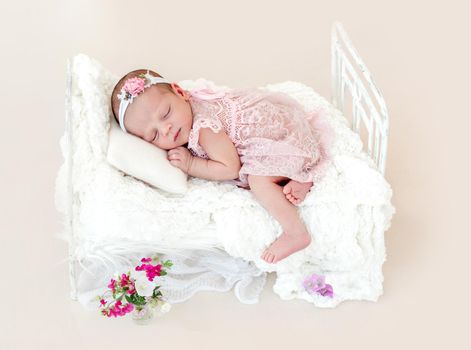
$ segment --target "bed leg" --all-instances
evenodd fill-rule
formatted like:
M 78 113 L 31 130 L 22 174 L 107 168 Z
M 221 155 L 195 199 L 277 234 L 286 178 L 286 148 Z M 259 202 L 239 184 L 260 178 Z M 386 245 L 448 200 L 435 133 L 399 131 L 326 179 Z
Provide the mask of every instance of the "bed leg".
M 68 234 L 70 238 L 69 242 L 69 278 L 71 290 L 70 295 L 72 300 L 78 300 L 77 295 L 76 267 L 77 259 L 75 252 L 74 212 L 74 194 L 72 181 L 73 179 L 73 134 L 72 117 L 73 119 L 72 106 L 72 60 L 68 59 L 67 62 L 67 66 L 66 105 L 66 130 L 68 149 L 67 158 L 69 162 L 68 170 L 67 189 L 68 198 L 67 215 L 67 224 Z
M 76 258 L 71 255 L 69 255 L 69 274 L 70 286 L 71 290 L 70 292 L 70 296 L 72 300 L 76 301 L 78 300 L 77 295 L 77 291 L 76 270 L 76 265 L 77 261 Z

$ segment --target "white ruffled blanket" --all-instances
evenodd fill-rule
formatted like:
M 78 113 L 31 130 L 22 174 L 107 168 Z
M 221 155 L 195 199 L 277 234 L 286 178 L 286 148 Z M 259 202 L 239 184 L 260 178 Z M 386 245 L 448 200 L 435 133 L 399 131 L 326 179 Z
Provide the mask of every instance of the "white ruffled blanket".
M 158 251 L 172 256 L 180 251 L 208 251 L 208 256 L 217 257 L 206 265 L 201 262 L 201 253 L 187 268 L 199 266 L 200 276 L 204 269 L 214 272 L 210 279 L 214 281 L 218 276 L 226 276 L 213 285 L 213 290 L 228 290 L 237 280 L 251 290 L 243 299 L 238 292 L 239 299 L 244 302 L 256 302 L 265 280 L 265 272 L 276 272 L 274 291 L 283 299 L 301 298 L 321 307 L 333 307 L 345 300 L 376 300 L 382 293 L 382 265 L 385 260 L 384 232 L 388 229 L 395 210 L 391 203 L 392 190 L 372 161 L 363 151 L 360 137 L 349 129 L 347 120 L 329 103 L 310 88 L 300 83 L 288 82 L 266 86 L 267 89 L 289 93 L 309 110 L 322 107 L 329 111 L 331 124 L 337 135 L 332 151 L 333 162 L 322 181 L 316 184 L 297 208 L 314 239 L 309 247 L 273 265 L 260 260 L 261 253 L 282 233 L 281 227 L 255 199 L 251 192 L 232 185 L 189 177 L 189 191 L 183 196 L 155 189 L 130 176 L 125 176 L 106 162 L 109 120 L 108 96 L 117 79 L 91 59 L 76 60 L 72 71 L 73 87 L 72 91 L 73 131 L 74 135 L 73 178 L 75 213 L 76 256 L 94 272 L 101 271 L 93 284 L 90 276 L 81 278 L 82 287 L 95 293 L 109 276 L 99 266 L 101 261 L 113 262 L 115 269 L 122 260 L 128 261 L 139 252 Z M 67 191 L 68 144 L 64 134 L 60 144 L 65 160 L 56 181 L 56 207 L 65 214 Z M 313 273 L 325 275 L 326 281 L 334 287 L 334 298 L 306 293 L 302 285 L 304 278 Z M 186 300 L 198 289 L 212 289 L 203 282 L 182 296 L 168 288 L 171 303 Z M 182 88 L 191 89 L 207 81 L 181 81 Z M 234 272 L 239 278 L 229 280 L 225 271 L 236 265 L 242 267 Z

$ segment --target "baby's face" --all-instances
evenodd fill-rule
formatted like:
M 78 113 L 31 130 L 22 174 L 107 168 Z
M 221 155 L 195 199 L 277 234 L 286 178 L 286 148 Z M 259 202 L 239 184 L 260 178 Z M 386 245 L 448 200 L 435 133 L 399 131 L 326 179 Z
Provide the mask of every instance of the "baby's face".
M 192 126 L 193 118 L 191 106 L 188 100 L 190 96 L 174 82 L 170 85 L 175 93 L 159 88 L 155 85 L 145 89 L 128 107 L 126 111 L 124 121 L 126 130 L 130 133 L 143 139 L 164 150 L 169 150 L 183 145 L 187 143 Z

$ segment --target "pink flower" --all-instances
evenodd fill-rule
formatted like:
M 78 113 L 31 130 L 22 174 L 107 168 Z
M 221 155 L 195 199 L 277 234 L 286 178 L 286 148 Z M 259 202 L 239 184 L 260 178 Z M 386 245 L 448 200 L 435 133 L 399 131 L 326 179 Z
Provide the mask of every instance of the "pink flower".
M 124 309 L 125 313 L 129 313 L 134 310 L 134 305 L 130 303 L 128 303 L 125 307 Z
M 116 312 L 114 308 L 112 308 L 108 310 L 107 316 L 110 317 L 112 316 L 117 317 L 117 316 Z
M 100 298 L 100 302 L 102 306 L 106 305 L 107 302 L 105 300 L 101 299 Z
M 161 271 L 162 265 L 160 264 L 154 266 L 150 264 L 142 264 L 141 266 L 137 266 L 135 269 L 136 271 L 140 271 L 144 270 L 146 271 L 146 275 L 149 281 L 153 281 L 154 278 L 161 275 Z
M 121 287 L 125 287 L 126 286 L 130 283 L 129 276 L 126 274 L 122 274 L 120 284 Z
M 143 258 L 142 257 L 141 262 L 145 263 L 153 261 L 152 260 L 152 258 Z
M 103 309 L 102 314 L 111 317 L 123 316 L 130 312 L 134 310 L 134 306 L 132 304 L 128 303 L 122 307 L 122 303 L 119 299 L 112 307 L 110 307 L 108 311 L 104 310 Z
M 108 288 L 110 288 L 114 293 L 115 291 L 116 285 L 116 281 L 113 279 L 111 279 L 109 286 L 108 284 Z
M 135 78 L 131 78 L 126 81 L 123 87 L 124 91 L 128 92 L 132 97 L 136 97 L 139 94 L 144 90 L 145 83 L 144 79 L 137 77 L 133 77 Z
M 135 293 L 136 293 L 134 282 L 133 283 L 129 285 L 129 289 L 127 291 L 128 294 L 131 295 Z

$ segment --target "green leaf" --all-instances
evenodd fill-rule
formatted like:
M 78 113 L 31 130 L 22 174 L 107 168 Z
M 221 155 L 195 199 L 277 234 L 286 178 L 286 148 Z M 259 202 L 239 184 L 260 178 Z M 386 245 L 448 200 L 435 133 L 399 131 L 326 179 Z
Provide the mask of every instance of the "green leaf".
M 129 300 L 127 297 L 126 300 L 127 300 L 133 304 L 138 305 L 145 305 L 146 303 L 145 298 L 136 294 L 131 294 L 133 295 L 129 296 Z

